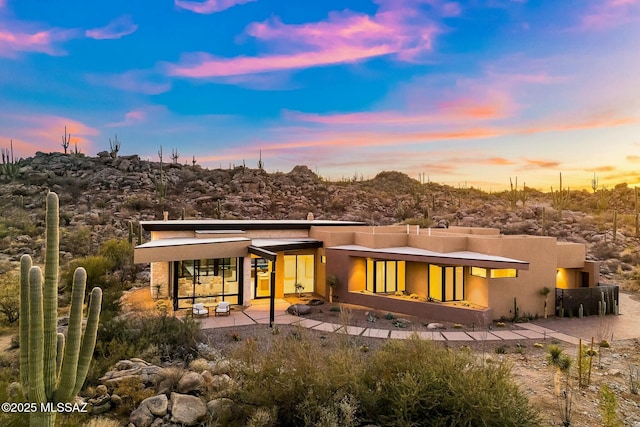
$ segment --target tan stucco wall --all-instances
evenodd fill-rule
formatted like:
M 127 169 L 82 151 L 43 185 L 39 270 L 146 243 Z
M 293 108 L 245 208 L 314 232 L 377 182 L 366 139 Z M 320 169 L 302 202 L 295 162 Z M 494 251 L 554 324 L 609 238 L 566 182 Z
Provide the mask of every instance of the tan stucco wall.
M 436 235 L 432 234 L 431 236 L 423 234 L 417 235 L 411 233 L 408 237 L 408 244 L 413 247 L 444 253 L 467 250 L 467 236 L 459 235 L 454 236 Z
M 520 316 L 527 314 L 542 316 L 544 311 L 544 300 L 539 291 L 545 286 L 553 290 L 556 282 L 556 273 L 557 247 L 555 238 L 531 236 L 513 236 L 477 237 L 469 237 L 469 250 L 494 255 L 508 257 L 529 262 L 529 270 L 519 270 L 517 278 L 487 279 L 488 285 L 488 305 L 493 308 L 493 315 L 497 318 L 503 316 L 508 319 L 514 315 L 514 298 L 515 296 Z
M 421 297 L 426 298 L 427 296 L 428 287 L 427 264 L 415 262 L 406 262 L 406 292 L 410 294 L 414 293 Z
M 580 268 L 584 267 L 586 252 L 585 244 L 562 242 L 557 242 L 557 248 L 558 252 L 557 263 L 557 268 Z
M 482 278 L 474 276 L 472 276 L 467 272 L 465 276 L 465 300 L 484 307 L 489 307 L 488 292 L 487 279 Z
M 365 233 L 361 233 L 355 232 L 355 244 L 371 248 L 401 247 L 407 246 L 407 234 L 400 234 L 380 233 L 376 232 L 375 234 Z

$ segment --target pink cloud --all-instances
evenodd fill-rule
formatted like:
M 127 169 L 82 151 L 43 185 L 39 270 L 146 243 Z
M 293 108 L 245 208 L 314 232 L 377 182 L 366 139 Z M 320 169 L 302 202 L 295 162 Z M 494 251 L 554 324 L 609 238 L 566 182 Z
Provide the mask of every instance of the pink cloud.
M 198 1 L 179 0 L 175 0 L 174 4 L 178 7 L 195 13 L 204 14 L 210 14 L 222 11 L 238 5 L 256 1 L 258 0 L 206 0 L 202 2 Z
M 512 116 L 514 108 L 510 100 L 503 96 L 497 96 L 496 94 L 492 97 L 487 94 L 482 101 L 475 98 L 460 97 L 438 103 L 428 111 L 422 112 L 385 111 L 337 114 L 320 114 L 285 111 L 283 116 L 292 120 L 313 123 L 339 125 L 357 125 L 374 123 L 378 125 L 416 125 L 437 124 L 474 120 L 494 120 Z
M 123 91 L 155 95 L 169 91 L 171 88 L 171 84 L 158 78 L 155 74 L 150 71 L 142 70 L 131 70 L 120 74 L 98 75 L 91 74 L 86 76 L 87 80 L 93 84 L 103 85 L 113 87 Z
M 125 36 L 133 33 L 137 30 L 138 26 L 132 22 L 132 19 L 130 15 L 124 15 L 108 23 L 106 26 L 84 31 L 87 37 L 99 40 L 108 39 L 119 39 Z
M 36 151 L 62 151 L 61 144 L 65 126 L 67 131 L 71 136 L 70 147 L 73 149 L 77 143 L 78 149 L 86 153 L 91 146 L 91 138 L 99 134 L 98 130 L 82 122 L 65 117 L 45 114 L 22 114 L 0 113 L 0 121 L 3 125 L 3 131 L 11 134 L 14 141 L 14 149 L 19 146 L 23 151 L 20 155 L 31 156 Z
M 591 8 L 582 16 L 579 29 L 589 31 L 593 31 L 604 30 L 626 24 L 640 21 L 639 11 L 640 1 L 636 0 L 602 0 Z
M 113 123 L 109 123 L 104 126 L 108 127 L 121 127 L 133 125 L 137 123 L 144 122 L 147 118 L 147 112 L 143 110 L 133 110 L 125 113 L 124 120 L 117 122 Z
M 28 28 L 24 25 L 18 24 L 0 28 L 0 57 L 13 57 L 20 52 L 31 52 L 42 53 L 54 56 L 59 56 L 67 53 L 56 45 L 75 36 L 76 30 L 51 29 L 47 30 L 35 30 Z
M 180 64 L 170 64 L 167 70 L 169 75 L 193 78 L 205 78 L 233 76 L 356 62 L 370 58 L 391 55 L 401 61 L 411 61 L 421 54 L 431 50 L 434 36 L 439 31 L 436 26 L 425 19 L 416 20 L 417 10 L 400 9 L 380 11 L 372 16 L 347 11 L 330 13 L 328 19 L 320 22 L 301 24 L 284 24 L 277 17 L 261 23 L 253 23 L 247 27 L 246 33 L 260 41 L 270 44 L 282 52 L 250 57 L 221 58 L 201 52 L 184 56 Z

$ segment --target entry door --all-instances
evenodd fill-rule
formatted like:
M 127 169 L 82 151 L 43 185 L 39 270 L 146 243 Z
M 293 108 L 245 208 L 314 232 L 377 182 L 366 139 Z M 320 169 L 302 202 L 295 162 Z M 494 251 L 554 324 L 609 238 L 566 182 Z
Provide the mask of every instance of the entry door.
M 257 258 L 253 260 L 254 293 L 255 298 L 270 298 L 271 280 L 271 274 L 273 266 L 273 263 L 263 258 Z

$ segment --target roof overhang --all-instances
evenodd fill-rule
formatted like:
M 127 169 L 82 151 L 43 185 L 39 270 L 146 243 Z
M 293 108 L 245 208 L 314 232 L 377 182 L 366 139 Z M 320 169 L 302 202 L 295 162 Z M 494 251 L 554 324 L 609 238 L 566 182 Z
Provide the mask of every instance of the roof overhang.
M 498 256 L 485 254 L 469 251 L 463 251 L 442 253 L 411 247 L 377 248 L 369 248 L 357 245 L 345 245 L 326 248 L 329 250 L 335 250 L 348 251 L 350 256 L 366 257 L 389 260 L 399 260 L 434 263 L 432 264 L 457 265 L 499 269 L 511 268 L 519 270 L 529 270 L 529 262 Z
M 323 242 L 319 240 L 311 238 L 301 238 L 299 239 L 252 239 L 252 246 L 270 251 L 281 252 L 308 249 L 315 249 L 323 246 Z
M 156 240 L 137 246 L 134 251 L 134 263 L 140 263 L 174 261 L 201 259 L 244 257 L 248 252 L 248 247 L 251 243 L 251 239 L 240 237 L 231 237 L 227 238 L 186 238 L 164 239 Z

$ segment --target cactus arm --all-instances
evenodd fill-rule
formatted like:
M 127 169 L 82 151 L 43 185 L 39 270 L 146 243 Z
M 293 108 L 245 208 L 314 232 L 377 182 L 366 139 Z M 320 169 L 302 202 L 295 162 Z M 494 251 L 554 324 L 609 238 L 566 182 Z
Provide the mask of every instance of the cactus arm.
M 30 402 L 41 403 L 46 401 L 45 388 L 43 378 L 43 351 L 44 343 L 42 339 L 43 327 L 43 309 L 42 284 L 42 274 L 40 268 L 36 267 L 31 267 L 29 275 L 29 285 L 30 289 L 29 308 L 29 338 L 28 357 L 29 377 L 28 381 Z
M 73 388 L 72 397 L 77 395 L 84 383 L 94 351 L 97 335 L 98 326 L 102 302 L 102 290 L 98 287 L 94 287 L 91 292 L 86 328 L 82 340 L 81 348 L 78 361 L 75 387 Z
M 87 273 L 85 269 L 80 267 L 75 270 L 72 287 L 71 307 L 67 335 L 67 342 L 59 378 L 58 386 L 54 396 L 55 402 L 69 402 L 74 396 L 71 395 L 75 385 L 77 372 L 76 371 L 82 338 L 82 313 L 85 293 Z
M 45 268 L 45 278 L 43 300 L 44 328 L 44 378 L 45 392 L 48 400 L 52 399 L 56 387 L 57 333 L 57 302 L 58 280 L 59 246 L 59 219 L 58 196 L 54 192 L 49 192 L 46 199 L 46 245 Z
M 56 370 L 56 378 L 59 378 L 60 373 L 63 360 L 63 356 L 65 349 L 65 338 L 64 334 L 60 333 L 57 333 L 57 347 Z
M 28 376 L 29 368 L 28 363 L 29 359 L 28 355 L 29 343 L 29 276 L 32 265 L 32 258 L 28 255 L 23 255 L 20 260 L 20 310 L 19 317 L 20 321 L 19 326 L 20 358 L 20 379 L 25 397 L 28 397 Z

